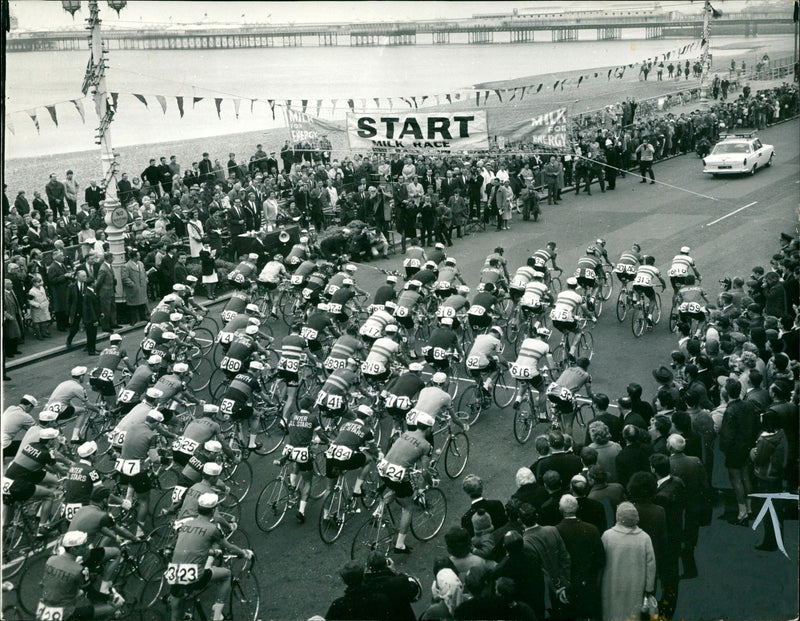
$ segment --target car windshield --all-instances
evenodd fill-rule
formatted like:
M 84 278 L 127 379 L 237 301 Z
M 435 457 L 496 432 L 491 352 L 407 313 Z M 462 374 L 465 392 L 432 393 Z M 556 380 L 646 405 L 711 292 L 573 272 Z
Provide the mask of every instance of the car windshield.
M 749 153 L 750 151 L 749 144 L 745 143 L 720 143 L 713 149 L 713 154 L 740 153 Z

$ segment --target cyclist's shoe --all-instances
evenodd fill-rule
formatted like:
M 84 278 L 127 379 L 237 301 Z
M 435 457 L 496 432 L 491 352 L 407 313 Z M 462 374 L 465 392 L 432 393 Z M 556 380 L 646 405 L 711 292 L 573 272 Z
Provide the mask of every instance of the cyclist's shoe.
M 305 515 L 302 513 L 298 511 L 296 515 L 296 521 L 300 524 L 304 524 L 306 520 Z
M 394 554 L 406 555 L 410 555 L 412 551 L 412 549 L 410 546 L 406 546 L 402 548 L 399 548 L 395 546 L 392 550 Z
M 110 595 L 112 605 L 116 607 L 120 607 L 125 604 L 125 599 L 115 588 L 111 587 L 109 595 Z
M 256 442 L 256 444 L 252 446 L 247 446 L 246 450 L 251 451 L 256 451 L 262 448 L 264 444 L 260 442 Z
M 353 491 L 352 494 L 353 497 L 360 498 L 364 496 L 364 494 L 363 490 L 358 490 L 360 491 Z
M 514 410 L 518 410 L 519 409 L 521 404 L 521 400 L 515 400 L 512 406 Z
M 576 361 L 576 357 L 572 353 L 568 353 L 567 356 L 567 361 L 570 363 L 575 363 Z
M 549 422 L 549 418 L 546 414 L 542 413 L 538 415 L 538 421 L 541 422 L 545 423 Z M 554 426 L 556 426 L 555 424 L 554 422 Z

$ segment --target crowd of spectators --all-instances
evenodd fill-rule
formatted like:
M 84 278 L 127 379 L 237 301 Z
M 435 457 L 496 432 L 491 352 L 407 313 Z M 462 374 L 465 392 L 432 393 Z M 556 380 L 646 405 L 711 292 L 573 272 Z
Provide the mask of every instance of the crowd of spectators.
M 589 194 L 595 180 L 602 192 L 615 189 L 617 177 L 636 164 L 639 144 L 650 141 L 655 160 L 697 149 L 709 148 L 722 132 L 749 126 L 762 127 L 798 113 L 797 86 L 787 84 L 752 94 L 746 85 L 735 99 L 713 103 L 708 110 L 666 114 L 670 104 L 628 100 L 572 120 L 572 148 L 555 154 L 540 145 L 495 140 L 490 151 L 480 154 L 411 155 L 397 152 L 347 155 L 337 159 L 325 137 L 317 145 L 285 143 L 281 151 L 267 153 L 260 144 L 245 163 L 229 152 L 226 164 L 204 152 L 201 159 L 184 167 L 175 156 L 153 158 L 139 175 L 122 172 L 116 188 L 118 197 L 129 213 L 125 260 L 137 280 L 143 265 L 146 283 L 123 276 L 127 306 L 140 309 L 175 281 L 174 266 L 190 264 L 189 273 L 200 275 L 203 248 L 221 274 L 244 251 L 240 236 L 251 231 L 263 240 L 268 231 L 297 223 L 361 261 L 386 255 L 398 241 L 403 252 L 409 239 L 418 238 L 425 245 L 447 243 L 490 225 L 508 230 L 514 211 L 525 220 L 539 220 L 541 201 L 558 204 L 566 187 Z M 34 190 L 32 201 L 22 188 L 12 201 L 3 190 L 4 277 L 12 281 L 20 311 L 26 320 L 19 325 L 23 337 L 48 338 L 50 321 L 65 331 L 64 321 L 56 319 L 64 312 L 50 271 L 57 255 L 68 279 L 75 264 L 86 263 L 91 285 L 108 253 L 103 188 L 93 179 L 86 186 L 71 169 L 63 181 L 53 172 L 42 191 Z M 44 287 L 34 290 L 38 273 Z M 50 302 L 43 308 L 42 289 Z
M 768 269 L 757 265 L 747 277 L 720 278 L 721 289 L 706 327 L 694 333 L 687 324 L 679 324 L 675 351 L 652 375 L 658 385 L 654 395 L 643 395 L 642 378 L 634 378 L 612 410 L 608 395 L 594 392 L 595 417 L 588 424 L 582 445 L 556 429 L 535 439 L 537 461 L 512 468 L 506 475 L 515 478 L 516 490 L 508 499 L 495 499 L 478 476 L 468 475 L 462 483 L 470 508 L 445 534 L 446 554 L 431 558 L 430 604 L 419 619 L 598 619 L 622 621 L 641 617 L 671 619 L 676 611 L 681 581 L 697 578 L 706 568 L 697 563 L 695 549 L 705 543 L 700 531 L 716 517 L 743 528 L 738 532 L 746 537 L 762 502 L 750 497 L 751 493 L 797 492 L 800 319 L 796 302 L 800 293 L 800 241 L 785 233 Z M 349 562 L 341 572 L 346 592 L 328 609 L 325 619 L 415 619 L 409 604 L 419 597 L 418 579 L 387 568 L 381 553 L 363 566 Z M 779 550 L 783 517 L 797 518 L 796 502 L 777 502 L 779 531 L 767 516 L 757 551 L 767 553 Z M 379 582 L 372 575 L 378 570 L 384 578 Z

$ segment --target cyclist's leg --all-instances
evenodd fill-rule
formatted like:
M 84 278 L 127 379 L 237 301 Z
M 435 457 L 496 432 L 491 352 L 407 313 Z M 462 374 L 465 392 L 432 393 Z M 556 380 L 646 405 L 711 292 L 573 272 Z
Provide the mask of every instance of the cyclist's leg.
M 575 405 L 574 402 L 570 409 L 564 408 L 561 411 L 561 418 L 563 422 L 563 426 L 562 431 L 565 435 L 571 435 L 572 433 L 575 416 Z
M 310 491 L 311 487 L 313 461 L 309 460 L 308 464 L 298 464 L 299 476 L 299 500 L 298 513 L 304 517 Z
M 402 498 L 398 496 L 396 499 L 402 510 L 395 547 L 397 549 L 406 549 L 405 541 L 410 529 L 412 515 L 410 506 L 411 500 L 411 496 Z
M 221 567 L 211 567 L 212 576 L 209 583 L 217 583 L 217 596 L 215 602 L 212 606 L 213 616 L 212 621 L 222 621 L 224 618 L 224 610 L 226 603 L 230 600 L 231 586 L 231 573 L 229 569 Z
M 374 465 L 374 461 L 367 453 L 359 452 L 352 457 L 354 469 L 358 468 L 358 464 L 362 462 L 362 458 L 357 455 L 363 455 L 363 465 L 354 483 L 352 491 L 354 495 L 361 495 L 362 491 L 361 489 L 364 481 L 366 479 Z
M 74 408 L 77 419 L 73 428 L 71 440 L 73 443 L 77 443 L 81 442 L 81 438 L 83 438 L 88 421 L 88 410 L 84 407 L 78 406 Z
M 117 547 L 106 546 L 98 549 L 103 551 L 103 555 L 102 559 L 103 565 L 102 578 L 100 588 L 100 593 L 109 594 L 112 587 L 112 578 L 121 561 L 120 554 L 120 549 Z

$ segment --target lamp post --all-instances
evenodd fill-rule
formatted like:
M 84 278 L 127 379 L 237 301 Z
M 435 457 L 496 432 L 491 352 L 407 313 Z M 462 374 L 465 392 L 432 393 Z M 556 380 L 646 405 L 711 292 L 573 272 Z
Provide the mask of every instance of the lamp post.
M 102 204 L 105 214 L 107 240 L 113 257 L 112 267 L 116 277 L 116 286 L 115 297 L 117 303 L 124 302 L 125 298 L 122 286 L 120 272 L 125 260 L 124 234 L 128 219 L 128 213 L 117 198 L 116 175 L 118 167 L 117 156 L 113 149 L 110 128 L 115 112 L 114 102 L 109 101 L 105 72 L 107 67 L 108 50 L 104 46 L 97 0 L 89 0 L 89 15 L 86 26 L 90 33 L 90 57 L 82 87 L 85 96 L 91 88 L 99 123 L 95 140 L 100 147 L 101 164 L 103 177 L 101 185 L 105 192 L 106 197 Z M 81 0 L 61 0 L 64 10 L 73 14 L 80 9 Z M 108 5 L 118 13 L 127 5 L 127 0 L 108 0 Z
M 709 105 L 708 90 L 709 57 L 710 39 L 710 20 L 712 8 L 709 0 L 705 0 L 703 11 L 703 25 L 701 45 L 701 62 L 700 103 L 701 109 L 707 109 Z

